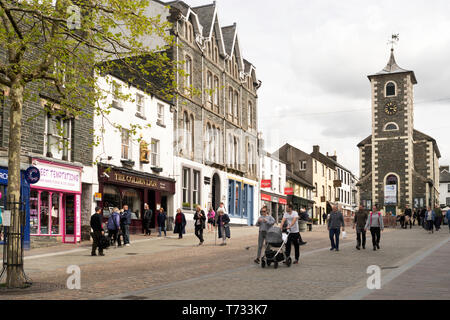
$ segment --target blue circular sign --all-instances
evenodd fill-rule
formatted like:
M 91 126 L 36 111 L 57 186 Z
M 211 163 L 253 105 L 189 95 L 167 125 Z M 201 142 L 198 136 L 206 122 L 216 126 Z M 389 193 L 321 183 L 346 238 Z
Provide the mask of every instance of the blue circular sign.
M 33 166 L 27 169 L 25 173 L 25 179 L 31 184 L 35 184 L 39 182 L 40 178 L 40 173 L 39 169 Z

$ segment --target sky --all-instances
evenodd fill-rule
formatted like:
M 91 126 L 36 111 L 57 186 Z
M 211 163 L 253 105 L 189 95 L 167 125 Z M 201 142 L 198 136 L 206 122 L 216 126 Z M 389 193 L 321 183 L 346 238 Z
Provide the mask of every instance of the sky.
M 258 92 L 258 130 L 264 134 L 266 152 L 274 152 L 286 142 L 311 154 L 313 145 L 319 145 L 322 153 L 337 154 L 338 161 L 359 177 L 359 150 L 356 145 L 371 134 L 371 100 L 370 83 L 367 76 L 383 69 L 387 63 L 390 53 L 389 40 L 392 34 L 400 34 L 400 40 L 395 49 L 396 61 L 401 68 L 414 71 L 418 81 L 415 87 L 415 129 L 436 138 L 441 154 L 440 165 L 450 165 L 450 0 L 421 1 L 347 0 L 278 0 L 217 0 L 219 22 L 222 27 L 237 22 L 239 40 L 243 57 L 254 64 L 262 86 Z M 198 6 L 213 2 L 206 0 L 185 0 L 190 6 Z

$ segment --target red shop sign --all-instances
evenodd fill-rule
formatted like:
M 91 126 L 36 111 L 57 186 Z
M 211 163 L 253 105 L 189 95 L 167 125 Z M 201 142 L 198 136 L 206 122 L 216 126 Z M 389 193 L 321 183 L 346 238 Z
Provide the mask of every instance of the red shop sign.
M 285 188 L 285 195 L 293 195 L 294 193 L 294 192 L 293 188 Z
M 282 198 L 279 198 L 279 204 L 286 205 L 287 205 L 287 200 Z
M 262 180 L 261 183 L 261 188 L 271 188 L 271 180 Z
M 262 192 L 261 196 L 261 200 L 266 201 L 272 202 L 270 201 L 272 201 L 272 197 L 269 195 L 263 194 Z

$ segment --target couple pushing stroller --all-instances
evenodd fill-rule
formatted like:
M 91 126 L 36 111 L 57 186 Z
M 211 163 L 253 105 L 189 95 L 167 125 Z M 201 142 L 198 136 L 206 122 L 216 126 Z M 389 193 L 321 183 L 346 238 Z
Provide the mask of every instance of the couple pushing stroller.
M 300 215 L 295 211 L 293 211 L 293 207 L 289 204 L 281 222 L 280 227 L 274 226 L 275 220 L 273 217 L 268 215 L 266 206 L 261 211 L 261 216 L 255 225 L 260 227 L 257 258 L 255 259 L 255 263 L 260 263 L 263 268 L 267 265 L 269 266 L 273 263 L 275 268 L 277 268 L 279 263 L 283 262 L 289 267 L 292 265 L 292 260 L 290 256 L 292 243 L 294 245 L 295 251 L 295 259 L 294 264 L 298 264 L 300 256 L 300 243 L 305 244 L 301 239 L 298 223 L 299 218 L 302 220 L 309 220 L 309 217 L 306 211 L 302 211 Z M 264 255 L 260 261 L 261 251 L 265 241 L 266 245 Z

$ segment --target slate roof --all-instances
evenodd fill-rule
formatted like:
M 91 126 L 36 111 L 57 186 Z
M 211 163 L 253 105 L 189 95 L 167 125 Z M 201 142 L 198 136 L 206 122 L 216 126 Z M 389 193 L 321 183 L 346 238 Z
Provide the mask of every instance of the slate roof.
M 166 5 L 169 5 L 176 8 L 180 10 L 184 16 L 186 16 L 188 12 L 189 8 L 189 5 L 182 1 L 172 1 L 168 2 L 165 2 Z
M 365 139 L 358 144 L 357 146 L 360 147 L 364 146 L 368 144 L 371 144 L 372 142 L 372 135 L 371 135 Z
M 231 56 L 233 43 L 236 31 L 236 26 L 234 23 L 234 25 L 223 27 L 222 28 L 222 33 L 225 47 L 226 53 L 230 54 Z
M 413 136 L 414 141 L 417 141 L 424 140 L 433 142 L 434 147 L 436 152 L 438 156 L 438 158 L 441 158 L 441 154 L 436 141 L 435 139 L 419 131 L 414 129 Z M 358 144 L 358 147 L 361 147 L 371 143 L 372 139 L 372 135 L 371 135 L 365 139 Z
M 316 153 L 312 152 L 310 155 L 314 158 L 320 162 L 325 164 L 329 167 L 333 169 L 335 169 L 336 165 L 336 163 L 331 159 L 325 155 L 320 152 Z
M 308 182 L 308 181 L 297 175 L 291 172 L 287 171 L 286 174 L 286 179 L 290 179 L 303 185 L 311 188 L 314 189 L 314 186 Z
M 203 35 L 204 37 L 208 37 L 213 27 L 213 22 L 215 10 L 216 5 L 214 3 L 210 4 L 197 7 L 194 7 L 193 10 L 198 16 L 199 21 L 200 23 L 203 27 Z
M 446 170 L 444 170 L 440 172 L 440 183 L 449 183 L 450 181 L 450 172 Z
M 394 49 L 391 49 L 391 55 L 389 60 L 385 68 L 379 72 L 375 74 L 371 75 L 368 75 L 369 79 L 374 76 L 392 74 L 407 73 L 411 73 L 412 75 L 412 80 L 414 84 L 417 84 L 417 81 L 414 72 L 410 70 L 407 70 L 400 68 L 396 62 L 394 54 Z

